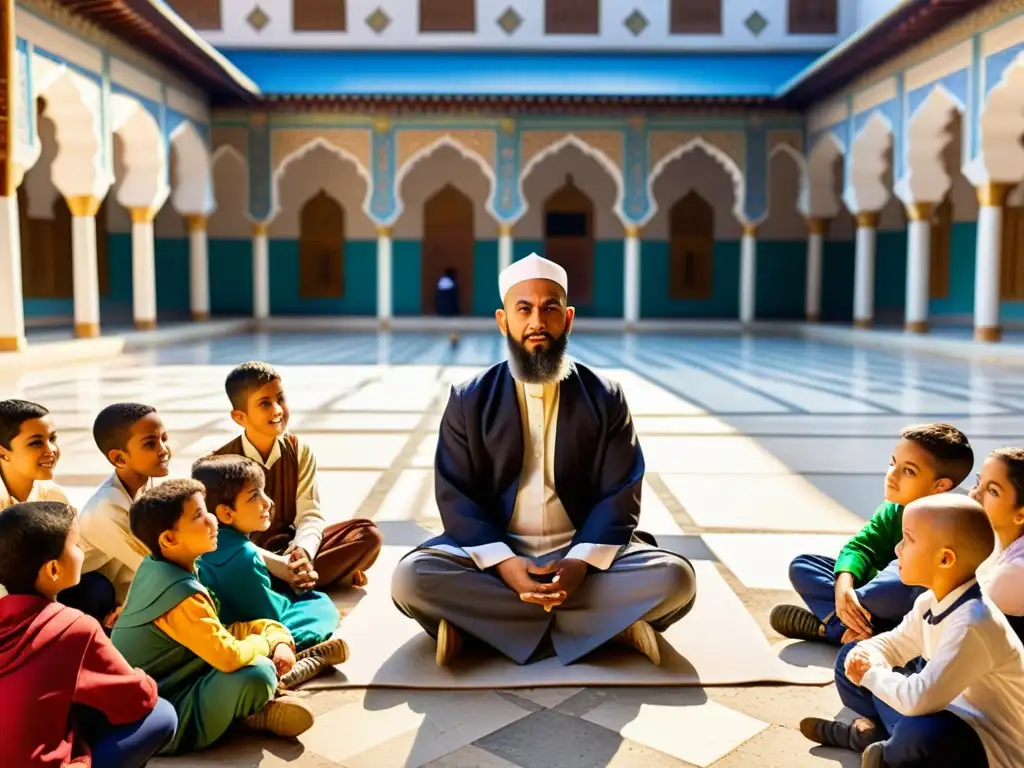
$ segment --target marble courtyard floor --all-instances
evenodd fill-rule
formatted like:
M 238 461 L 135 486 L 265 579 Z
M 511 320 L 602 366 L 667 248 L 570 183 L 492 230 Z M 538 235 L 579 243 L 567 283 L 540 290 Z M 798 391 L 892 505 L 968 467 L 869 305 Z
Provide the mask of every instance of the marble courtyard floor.
M 687 540 L 687 555 L 713 563 L 774 646 L 786 642 L 766 626 L 771 605 L 796 598 L 788 589 L 787 564 L 800 551 L 834 553 L 880 502 L 882 479 L 895 436 L 902 425 L 948 419 L 968 432 L 979 459 L 994 447 L 1024 441 L 1024 382 L 1014 368 L 780 337 L 603 335 L 581 333 L 574 334 L 569 348 L 578 359 L 623 382 L 648 463 L 642 518 Z M 318 457 L 323 508 L 336 517 L 365 516 L 377 520 L 387 540 L 439 529 L 433 501 L 431 466 L 438 425 L 450 385 L 504 356 L 498 334 L 470 334 L 453 350 L 445 334 L 282 333 L 226 337 L 3 378 L 3 396 L 18 395 L 44 403 L 53 412 L 64 447 L 57 478 L 79 505 L 110 470 L 90 437 L 95 412 L 112 401 L 135 400 L 156 405 L 170 430 L 174 453 L 171 476 L 186 476 L 193 460 L 234 435 L 222 382 L 231 365 L 260 358 L 280 367 L 291 404 L 291 428 L 310 442 Z M 755 685 L 717 688 L 589 688 L 462 692 L 390 690 L 334 690 L 303 693 L 318 715 L 318 724 L 296 742 L 269 739 L 241 730 L 207 753 L 151 763 L 155 766 L 295 766 L 499 768 L 708 766 L 742 768 L 860 765 L 854 755 L 812 747 L 795 728 L 804 715 L 834 716 L 842 709 L 833 687 Z M 694 629 L 714 634 L 714 625 Z

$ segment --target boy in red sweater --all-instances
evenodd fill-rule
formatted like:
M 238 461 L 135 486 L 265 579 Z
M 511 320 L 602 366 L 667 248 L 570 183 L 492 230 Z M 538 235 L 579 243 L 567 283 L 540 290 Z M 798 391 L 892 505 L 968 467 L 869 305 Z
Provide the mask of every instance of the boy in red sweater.
M 84 555 L 79 546 L 79 527 L 76 511 L 66 503 L 51 501 L 17 503 L 0 514 L 0 580 L 9 592 L 0 602 L 0 702 L 6 702 L 0 734 L 0 753 L 4 765 L 87 768 L 100 767 L 137 768 L 145 764 L 174 734 L 178 723 L 173 706 L 158 697 L 156 683 L 141 670 L 133 669 L 115 649 L 95 619 L 55 601 L 57 593 L 79 583 Z

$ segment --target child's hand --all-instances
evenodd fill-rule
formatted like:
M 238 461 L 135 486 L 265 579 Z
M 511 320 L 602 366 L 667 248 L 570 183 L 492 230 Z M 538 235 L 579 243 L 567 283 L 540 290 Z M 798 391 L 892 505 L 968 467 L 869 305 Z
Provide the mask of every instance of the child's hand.
M 286 644 L 280 642 L 274 649 L 271 658 L 275 665 L 278 677 L 283 676 L 292 670 L 296 662 L 295 652 Z
M 318 574 L 313 568 L 312 560 L 304 549 L 292 545 L 284 552 L 288 558 L 287 566 L 290 572 L 289 578 L 285 579 L 296 591 L 310 590 L 315 587 Z
M 852 585 L 852 576 L 844 573 L 837 578 L 835 592 L 836 614 L 846 627 L 862 637 L 870 637 L 874 634 L 871 625 L 871 615 L 860 603 L 859 599 Z
M 114 626 L 123 609 L 123 605 L 119 605 L 104 618 L 102 625 L 106 629 L 112 629 Z
M 844 671 L 848 679 L 856 685 L 861 685 L 864 676 L 870 668 L 880 662 L 872 653 L 861 646 L 857 646 L 850 653 L 846 659 Z
M 851 629 L 846 629 L 841 639 L 843 645 L 853 642 L 859 642 L 870 638 L 870 636 L 862 636 L 853 630 Z

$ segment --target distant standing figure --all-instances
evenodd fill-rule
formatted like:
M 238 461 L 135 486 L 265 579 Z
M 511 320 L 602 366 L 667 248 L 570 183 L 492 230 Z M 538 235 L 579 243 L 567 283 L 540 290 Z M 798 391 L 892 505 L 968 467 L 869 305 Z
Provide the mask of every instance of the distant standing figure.
M 457 276 L 456 269 L 449 267 L 439 280 L 436 287 L 435 303 L 437 314 L 442 317 L 454 317 L 461 314 Z M 459 334 L 455 330 L 450 337 L 453 344 L 459 340 Z

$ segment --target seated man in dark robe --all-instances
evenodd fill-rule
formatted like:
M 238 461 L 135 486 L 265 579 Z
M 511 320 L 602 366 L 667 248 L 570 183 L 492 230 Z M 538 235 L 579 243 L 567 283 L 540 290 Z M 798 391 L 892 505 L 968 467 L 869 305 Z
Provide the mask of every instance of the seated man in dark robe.
M 567 277 L 564 268 L 534 254 L 508 267 L 498 278 L 503 307 L 496 312 L 497 323 L 508 344 L 508 360 L 453 388 L 442 421 L 435 461 L 436 498 L 445 532 L 404 558 L 393 577 L 392 595 L 397 607 L 437 640 L 436 663 L 447 666 L 458 654 L 465 640 L 480 641 L 522 665 L 554 653 L 567 665 L 609 642 L 625 644 L 661 664 L 656 634 L 689 613 L 696 596 L 695 572 L 686 558 L 656 547 L 652 536 L 636 532 L 645 464 L 630 412 L 620 387 L 565 355 L 574 312 L 566 300 Z

